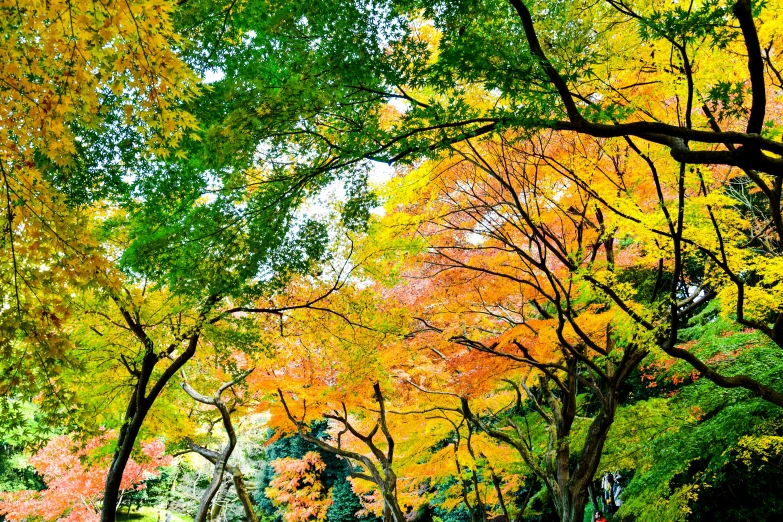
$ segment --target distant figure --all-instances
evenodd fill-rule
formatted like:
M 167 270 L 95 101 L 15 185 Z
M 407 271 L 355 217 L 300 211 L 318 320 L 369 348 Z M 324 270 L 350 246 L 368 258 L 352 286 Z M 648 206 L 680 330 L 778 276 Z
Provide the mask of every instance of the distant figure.
M 607 522 L 607 521 L 604 517 L 602 512 L 601 511 L 597 511 L 594 515 L 594 521 L 597 522 Z
M 615 513 L 617 509 L 617 505 L 615 502 L 615 478 L 611 473 L 607 472 L 603 476 L 602 485 L 605 508 L 609 513 Z
M 614 502 L 618 509 L 623 503 L 621 496 L 622 495 L 623 487 L 621 484 L 622 475 L 618 472 L 615 472 L 613 478 L 614 478 L 613 487 L 613 492 Z
M 171 522 L 171 513 L 169 512 L 167 512 L 165 520 L 165 522 Z

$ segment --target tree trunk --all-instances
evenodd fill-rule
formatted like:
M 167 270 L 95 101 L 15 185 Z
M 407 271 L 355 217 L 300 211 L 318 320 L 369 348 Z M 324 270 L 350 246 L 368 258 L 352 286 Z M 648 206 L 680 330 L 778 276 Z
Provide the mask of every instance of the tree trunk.
M 144 410 L 141 412 L 137 412 L 130 421 L 130 424 L 126 424 L 121 430 L 118 442 L 118 446 L 115 450 L 105 484 L 104 495 L 101 514 L 101 522 L 115 522 L 118 504 L 120 497 L 120 487 L 123 474 L 130 456 L 144 418 L 148 410 Z
M 208 488 L 203 494 L 200 500 L 197 512 L 193 522 L 206 522 L 207 518 L 210 513 L 210 507 L 219 490 L 225 485 L 222 479 L 225 468 L 225 461 L 228 457 L 227 455 L 224 461 L 220 461 L 215 467 L 213 477 Z
M 588 492 L 589 498 L 593 508 L 593 512 L 599 511 L 599 507 L 596 498 L 593 486 L 593 481 L 591 481 L 588 485 Z
M 569 490 L 563 494 L 559 515 L 561 522 L 583 522 L 587 498 L 583 491 Z
M 384 522 L 406 522 L 406 519 L 396 499 L 396 487 L 394 492 L 386 492 L 383 497 L 384 499 Z
M 471 411 L 467 398 L 461 398 L 461 409 L 466 419 L 474 424 L 490 436 L 515 448 L 526 463 L 544 484 L 552 497 L 561 522 L 582 522 L 588 495 L 587 491 L 598 468 L 605 441 L 613 422 L 618 400 L 618 390 L 630 373 L 648 352 L 628 350 L 607 382 L 609 386 L 601 393 L 595 392 L 601 399 L 601 406 L 588 428 L 583 448 L 575 467 L 571 463 L 570 439 L 572 426 L 576 415 L 576 364 L 569 364 L 567 377 L 559 385 L 562 391 L 559 397 L 550 389 L 546 376 L 539 379 L 539 388 L 550 413 L 544 410 L 540 398 L 525 387 L 526 392 L 533 407 L 548 424 L 549 442 L 545 455 L 534 455 L 524 443 L 518 426 L 512 422 L 511 427 L 520 434 L 520 440 L 515 439 L 507 432 L 499 430 L 486 423 Z
M 226 494 L 229 487 L 229 482 L 225 480 L 222 480 L 220 486 L 212 504 L 211 509 L 209 515 L 209 520 L 214 521 L 219 520 L 224 508 L 223 500 L 225 499 Z
M 122 478 L 140 429 L 152 405 L 169 381 L 195 354 L 200 336 L 200 328 L 196 328 L 179 340 L 188 342 L 187 348 L 171 362 L 158 379 L 151 383 L 155 367 L 162 358 L 155 350 L 154 342 L 147 335 L 143 326 L 135 321 L 132 314 L 120 305 L 120 311 L 129 327 L 146 349 L 140 368 L 126 366 L 136 380 L 134 391 L 129 400 L 125 416 L 125 423 L 121 428 L 105 485 L 100 522 L 116 522 L 117 506 Z M 205 315 L 218 300 L 218 296 L 211 296 L 206 303 L 199 320 L 203 321 Z M 169 347 L 172 351 L 167 352 L 170 356 L 174 348 Z
M 494 488 L 498 497 L 498 503 L 502 513 L 506 520 L 510 522 L 510 518 L 501 489 L 501 480 L 499 476 L 495 473 L 494 469 L 490 468 L 491 472 L 491 476 Z
M 247 522 L 258 522 L 258 518 L 254 512 L 252 502 L 244 481 L 244 476 L 238 468 L 234 468 L 233 478 L 232 476 L 236 492 L 245 512 L 245 517 Z
M 224 473 L 227 468 L 227 463 L 237 443 L 237 439 L 228 408 L 221 398 L 223 392 L 249 375 L 253 370 L 244 372 L 232 381 L 221 386 L 213 398 L 202 395 L 193 389 L 188 383 L 183 381 L 181 385 L 185 392 L 198 402 L 214 406 L 219 410 L 224 428 L 229 439 L 227 444 L 220 454 L 199 446 L 189 441 L 189 447 L 206 458 L 215 465 L 212 479 L 209 486 L 200 499 L 198 510 L 193 522 L 206 522 L 210 506 L 218 491 L 222 487 Z

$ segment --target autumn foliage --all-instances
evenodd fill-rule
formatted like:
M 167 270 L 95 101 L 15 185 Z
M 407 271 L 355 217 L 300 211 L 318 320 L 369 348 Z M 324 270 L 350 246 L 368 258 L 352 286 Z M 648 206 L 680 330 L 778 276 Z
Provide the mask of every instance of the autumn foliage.
M 98 511 L 108 470 L 108 456 L 96 457 L 95 454 L 112 441 L 114 434 L 109 433 L 93 439 L 81 446 L 65 435 L 55 437 L 43 448 L 30 458 L 30 463 L 46 482 L 46 488 L 42 491 L 20 491 L 12 493 L 3 493 L 0 497 L 0 512 L 8 521 L 20 521 L 39 516 L 43 521 L 65 520 L 73 522 L 99 521 Z M 171 457 L 165 454 L 165 446 L 161 440 L 153 440 L 142 444 L 142 454 L 135 460 L 130 461 L 123 474 L 121 487 L 123 491 L 139 490 L 145 487 L 143 480 L 159 475 L 159 468 L 171 464 Z
M 778 497 L 747 478 L 758 470 L 762 484 L 779 482 L 783 445 L 783 206 L 783 4 L 782 0 L 424 1 L 333 2 L 110 0 L 0 0 L 0 449 L 29 459 L 30 484 L 42 477 L 47 489 L 2 492 L 0 511 L 11 522 L 29 519 L 115 522 L 120 502 L 171 461 L 158 435 L 214 466 L 210 486 L 198 496 L 197 522 L 228 512 L 230 477 L 246 518 L 280 515 L 287 522 L 325 521 L 340 516 L 399 522 L 418 520 L 547 520 L 579 522 L 597 506 L 598 478 L 620 469 L 631 478 L 616 520 L 650 522 L 716 519 L 761 520 Z M 259 491 L 245 439 L 291 451 L 264 466 Z M 724 488 L 763 507 L 728 504 L 714 492 Z M 31 424 L 48 443 L 30 457 Z M 105 433 L 80 446 L 78 433 Z
M 326 467 L 317 452 L 309 452 L 300 459 L 282 458 L 270 463 L 278 475 L 272 482 L 266 493 L 272 501 L 283 508 L 284 512 L 283 517 L 286 522 L 305 522 L 309 520 L 324 521 L 331 502 L 328 491 L 324 490 L 321 474 Z

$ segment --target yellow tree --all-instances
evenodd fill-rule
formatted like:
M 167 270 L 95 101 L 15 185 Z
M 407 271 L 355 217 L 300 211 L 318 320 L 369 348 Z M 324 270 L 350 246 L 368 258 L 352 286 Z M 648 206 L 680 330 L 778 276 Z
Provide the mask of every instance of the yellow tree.
M 54 384 L 58 361 L 69 347 L 59 331 L 72 311 L 73 295 L 88 284 L 115 285 L 105 253 L 96 237 L 96 221 L 107 210 L 95 201 L 117 184 L 122 173 L 120 159 L 128 152 L 115 136 L 126 133 L 138 139 L 125 141 L 135 154 L 165 155 L 196 122 L 178 104 L 194 97 L 198 80 L 177 55 L 176 46 L 180 41 L 171 24 L 171 4 L 162 0 L 117 2 L 11 0 L 0 2 L 0 31 L 4 42 L 0 48 L 0 174 L 2 249 L 0 256 L 0 345 L 3 356 L 3 395 L 11 389 L 21 390 L 41 382 Z

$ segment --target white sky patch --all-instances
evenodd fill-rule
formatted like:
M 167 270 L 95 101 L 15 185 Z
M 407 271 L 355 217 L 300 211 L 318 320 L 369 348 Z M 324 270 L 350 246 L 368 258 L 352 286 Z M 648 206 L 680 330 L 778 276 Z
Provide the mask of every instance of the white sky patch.
M 410 104 L 408 101 L 401 98 L 390 98 L 387 102 L 387 104 L 393 107 L 398 110 L 401 114 L 405 114 L 410 108 Z
M 327 217 L 335 211 L 336 206 L 347 201 L 347 194 L 345 188 L 344 180 L 337 179 L 322 189 L 317 196 L 309 199 L 300 210 L 300 215 L 307 216 L 315 218 L 320 217 Z M 387 164 L 378 162 L 372 162 L 368 177 L 368 182 L 371 188 L 378 188 L 389 182 L 395 176 L 395 169 L 391 166 Z M 382 217 L 386 212 L 382 205 L 371 209 L 371 213 Z
M 391 166 L 385 163 L 373 162 L 369 175 L 368 180 L 371 186 L 379 186 L 385 184 L 393 178 L 395 174 L 395 169 Z
M 225 71 L 218 69 L 209 69 L 204 72 L 203 82 L 206 84 L 209 84 L 217 82 L 225 78 Z
M 476 246 L 483 244 L 486 240 L 484 235 L 475 232 L 471 232 L 465 235 L 465 240 L 470 244 Z
M 368 182 L 372 188 L 379 188 L 388 183 L 395 175 L 395 170 L 392 166 L 385 163 L 373 162 L 368 178 Z M 384 217 L 386 211 L 382 201 L 381 204 L 371 209 L 370 208 L 370 213 L 379 217 Z
M 342 180 L 335 180 L 320 191 L 318 195 L 306 201 L 299 212 L 304 216 L 313 217 L 319 217 L 323 218 L 328 216 L 334 212 L 335 202 L 346 201 L 346 191 Z

